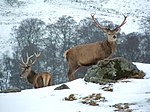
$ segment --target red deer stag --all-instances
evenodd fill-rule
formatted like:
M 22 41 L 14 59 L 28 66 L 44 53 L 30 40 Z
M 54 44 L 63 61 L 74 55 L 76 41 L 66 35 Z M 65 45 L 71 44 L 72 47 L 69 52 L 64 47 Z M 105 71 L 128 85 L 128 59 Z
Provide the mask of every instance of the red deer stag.
M 20 65 L 23 70 L 22 71 L 21 77 L 26 78 L 28 82 L 32 84 L 34 87 L 35 88 L 39 88 L 49 86 L 53 85 L 52 84 L 52 76 L 51 74 L 47 72 L 43 72 L 37 73 L 36 72 L 32 70 L 32 65 L 36 62 L 38 57 L 39 57 L 41 53 L 34 53 L 34 54 L 30 56 L 29 57 L 27 53 L 27 58 L 26 63 L 23 59 L 22 57 L 22 63 Z M 34 57 L 35 55 L 35 59 L 34 61 L 30 59 Z
M 71 81 L 75 79 L 74 73 L 77 71 L 80 66 L 87 66 L 95 64 L 100 60 L 102 60 L 110 57 L 113 52 L 115 52 L 117 44 L 116 42 L 117 40 L 117 33 L 120 29 L 126 22 L 127 16 L 124 16 L 124 19 L 122 23 L 114 29 L 112 30 L 103 26 L 98 23 L 94 17 L 94 15 L 91 15 L 92 19 L 96 25 L 98 27 L 102 29 L 107 35 L 107 39 L 104 41 L 98 41 L 94 43 L 84 44 L 78 45 L 71 48 L 65 51 L 64 56 L 67 60 L 69 68 L 68 75 L 69 81 Z

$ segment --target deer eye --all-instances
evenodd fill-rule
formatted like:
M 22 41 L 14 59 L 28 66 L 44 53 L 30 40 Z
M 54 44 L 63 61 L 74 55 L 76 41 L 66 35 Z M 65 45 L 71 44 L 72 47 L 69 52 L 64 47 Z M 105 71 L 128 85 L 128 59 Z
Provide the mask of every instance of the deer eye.
M 24 68 L 23 73 L 28 69 L 29 68 Z

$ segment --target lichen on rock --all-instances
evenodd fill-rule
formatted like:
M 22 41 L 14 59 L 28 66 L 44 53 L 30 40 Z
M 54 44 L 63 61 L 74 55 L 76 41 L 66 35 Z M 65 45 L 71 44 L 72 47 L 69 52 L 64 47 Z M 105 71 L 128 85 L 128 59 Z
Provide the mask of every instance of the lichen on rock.
M 143 78 L 145 74 L 144 73 L 144 72 L 139 70 L 131 61 L 129 61 L 126 59 L 122 57 L 115 57 L 117 58 L 109 59 L 101 60 L 95 65 L 94 65 L 89 69 L 88 70 L 84 78 L 85 81 L 90 82 L 98 83 L 103 84 L 107 83 L 116 82 L 117 80 L 129 78 Z

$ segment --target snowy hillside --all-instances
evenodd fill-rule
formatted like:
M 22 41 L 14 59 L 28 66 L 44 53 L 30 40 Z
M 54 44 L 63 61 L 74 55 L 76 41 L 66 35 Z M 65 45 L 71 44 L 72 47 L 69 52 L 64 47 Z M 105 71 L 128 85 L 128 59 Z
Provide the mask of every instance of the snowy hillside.
M 59 86 L 59 85 L 44 88 L 38 89 L 23 90 L 23 91 L 16 93 L 6 93 L 8 94 L 2 93 L 0 95 L 0 112 L 51 112 L 49 111 L 56 112 L 114 112 L 115 110 L 118 112 L 131 112 L 149 112 L 150 108 L 150 71 L 149 73 L 150 64 L 135 63 L 139 69 L 143 70 L 146 74 L 146 75 L 145 79 L 131 79 L 120 81 L 116 83 L 108 85 L 101 85 L 92 83 L 88 83 L 86 82 L 82 79 L 78 79 L 71 82 L 66 83 L 66 85 L 68 85 L 70 89 L 60 90 L 55 90 L 53 89 Z M 65 100 L 72 94 L 75 98 L 75 100 L 71 101 L 69 101 Z M 105 88 L 109 87 L 113 90 L 111 91 L 104 91 L 104 87 Z M 94 106 L 90 105 L 91 102 L 95 102 L 97 104 Z
M 55 22 L 57 19 L 63 15 L 66 15 L 74 17 L 74 19 L 78 22 L 82 19 L 86 17 L 90 17 L 91 12 L 92 13 L 96 13 L 96 17 L 112 21 L 116 24 L 120 24 L 123 18 L 122 14 L 128 15 L 128 19 L 126 25 L 122 27 L 122 31 L 126 33 L 137 32 L 139 28 L 140 22 L 141 19 L 147 17 L 150 13 L 150 6 L 149 8 L 150 1 L 148 0 L 78 0 L 78 3 L 74 0 L 47 0 L 47 2 L 42 2 L 45 0 L 18 0 L 20 4 L 21 3 L 22 3 L 18 8 L 16 3 L 16 7 L 11 7 L 7 5 L 2 1 L 0 1 L 0 32 L 1 30 L 0 39 L 0 48 L 4 50 L 0 52 L 3 53 L 7 51 L 9 54 L 11 51 L 11 44 L 14 44 L 9 40 L 12 38 L 10 34 L 11 32 L 11 28 L 14 26 L 18 26 L 21 21 L 27 18 L 37 18 L 41 19 L 47 23 L 51 22 Z
M 126 110 L 130 110 L 134 112 L 149 112 L 150 108 L 150 74 L 149 67 L 150 69 L 150 64 L 135 63 L 139 69 L 145 71 L 146 75 L 144 79 L 130 79 L 118 82 L 114 84 L 106 85 L 100 85 L 92 83 L 87 83 L 82 79 L 78 79 L 72 82 L 64 83 L 71 89 L 61 90 L 53 90 L 60 85 L 37 89 L 24 90 L 20 92 L 16 93 L 10 93 L 6 94 L 2 93 L 0 95 L 0 112 L 49 112 L 51 111 L 58 112 L 111 112 L 115 111 L 123 112 Z M 11 29 L 15 26 L 19 26 L 20 22 L 25 19 L 30 18 L 38 18 L 42 20 L 46 23 L 52 23 L 56 21 L 60 16 L 65 15 L 72 16 L 78 22 L 86 17 L 90 17 L 90 13 L 95 13 L 97 18 L 101 18 L 101 20 L 109 20 L 114 22 L 114 24 L 120 24 L 123 19 L 123 14 L 128 15 L 127 23 L 123 26 L 121 31 L 127 34 L 133 32 L 141 32 L 139 29 L 142 19 L 148 17 L 150 14 L 150 0 L 47 0 L 47 2 L 42 2 L 45 0 L 18 0 L 20 4 L 13 4 L 14 8 L 8 5 L 2 0 L 0 2 L 0 50 L 1 48 L 0 57 L 3 53 L 7 53 L 11 55 L 12 49 L 11 47 L 14 43 L 10 40 L 13 38 L 10 33 L 12 33 Z M 72 94 L 75 100 L 71 101 L 64 100 Z M 89 105 L 89 103 L 95 103 L 96 106 Z M 104 88 L 111 90 L 112 91 L 105 91 Z M 94 100 L 93 97 L 97 97 Z

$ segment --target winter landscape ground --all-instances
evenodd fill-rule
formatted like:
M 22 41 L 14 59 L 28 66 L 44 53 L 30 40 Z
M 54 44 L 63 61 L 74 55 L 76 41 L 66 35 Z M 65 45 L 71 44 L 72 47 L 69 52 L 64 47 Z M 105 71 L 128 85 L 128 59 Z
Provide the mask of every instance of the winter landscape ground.
M 121 80 L 116 83 L 111 84 L 111 89 L 112 87 L 113 91 L 105 91 L 101 88 L 107 87 L 110 85 L 101 85 L 92 83 L 88 83 L 86 82 L 82 79 L 78 79 L 71 82 L 66 83 L 66 85 L 71 89 L 59 90 L 55 90 L 53 89 L 61 85 L 58 85 L 37 89 L 24 90 L 20 92 L 16 93 L 4 93 L 0 94 L 0 112 L 51 112 L 49 111 L 56 112 L 114 112 L 115 110 L 119 112 L 149 112 L 150 110 L 150 74 L 149 67 L 150 69 L 150 64 L 135 63 L 139 69 L 145 71 L 146 75 L 144 79 L 133 79 Z M 105 97 L 105 99 L 101 99 L 95 100 L 90 99 L 91 101 L 95 101 L 97 105 L 95 106 L 94 106 L 87 104 L 82 103 L 85 97 L 93 94 L 101 94 L 102 97 Z M 65 100 L 65 97 L 69 97 L 68 96 L 73 93 L 76 100 L 70 101 Z M 121 106 L 117 108 L 117 105 Z M 119 111 L 118 108 L 122 108 Z
M 119 24 L 121 23 L 123 19 L 123 15 L 121 14 L 128 15 L 128 19 L 125 27 L 122 27 L 122 31 L 128 34 L 128 33 L 135 32 L 140 32 L 139 28 L 142 18 L 147 18 L 150 13 L 150 7 L 149 5 L 150 1 L 148 0 L 78 0 L 82 2 L 75 2 L 75 0 L 63 0 L 63 3 L 62 0 L 46 0 L 50 2 L 43 2 L 43 0 L 17 0 L 24 3 L 24 4 L 19 7 L 15 6 L 16 7 L 12 7 L 8 5 L 2 0 L 1 2 L 0 0 L 0 30 L 1 32 L 0 37 L 0 41 L 1 43 L 0 48 L 2 49 L 1 53 L 9 52 L 11 56 L 11 47 L 13 43 L 10 42 L 11 37 L 10 33 L 12 32 L 11 30 L 13 26 L 18 26 L 21 21 L 28 18 L 38 18 L 42 20 L 47 23 L 55 22 L 57 19 L 63 15 L 72 16 L 78 22 L 82 19 L 86 17 L 90 17 L 91 12 L 92 13 L 96 13 L 96 17 L 103 19 L 101 20 L 108 20 L 113 21 L 114 24 Z
M 145 72 L 146 76 L 142 79 L 129 79 L 125 80 L 109 85 L 101 85 L 92 83 L 88 83 L 83 80 L 85 79 L 78 79 L 71 82 L 66 83 L 70 89 L 62 90 L 55 90 L 53 89 L 59 86 L 59 85 L 38 89 L 34 89 L 24 90 L 20 92 L 16 93 L 0 93 L 0 112 L 48 112 L 52 111 L 57 112 L 112 112 L 114 111 L 125 112 L 128 110 L 135 112 L 150 112 L 150 64 L 138 63 L 136 62 L 137 67 Z M 39 18 L 46 22 L 55 22 L 60 16 L 64 15 L 68 15 L 74 17 L 77 22 L 86 17 L 89 17 L 91 13 L 96 13 L 97 18 L 100 18 L 113 21 L 115 24 L 119 24 L 122 20 L 123 17 L 122 14 L 128 15 L 128 19 L 126 25 L 126 27 L 122 27 L 122 31 L 126 33 L 136 32 L 140 32 L 139 27 L 142 18 L 147 17 L 150 13 L 150 0 L 81 0 L 81 3 L 73 2 L 70 0 L 52 0 L 48 3 L 44 3 L 43 0 L 18 0 L 26 3 L 26 5 L 18 7 L 19 8 L 7 6 L 3 0 L 0 3 L 0 47 L 1 51 L 0 54 L 7 53 L 11 54 L 12 50 L 11 46 L 15 43 L 11 43 L 11 28 L 14 26 L 18 26 L 20 22 L 24 19 L 33 17 L 35 18 Z M 92 106 L 88 104 L 83 104 L 82 102 L 83 98 L 93 94 L 102 94 L 103 100 L 99 99 L 95 101 L 97 104 L 96 106 Z M 66 101 L 64 97 L 69 97 L 68 96 L 73 93 L 76 100 L 70 101 Z M 104 91 L 102 88 L 111 86 L 112 92 L 108 91 Z M 121 108 L 120 110 L 117 108 Z

